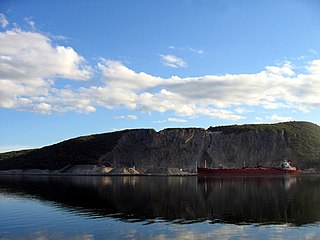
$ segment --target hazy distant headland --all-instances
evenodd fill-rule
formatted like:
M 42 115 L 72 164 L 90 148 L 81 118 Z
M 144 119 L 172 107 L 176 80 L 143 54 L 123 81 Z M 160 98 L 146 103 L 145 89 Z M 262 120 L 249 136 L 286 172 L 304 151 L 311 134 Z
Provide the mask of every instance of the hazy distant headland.
M 188 172 L 193 172 L 196 166 L 204 166 L 205 162 L 209 166 L 237 167 L 262 165 L 267 166 L 274 166 L 285 158 L 289 158 L 296 167 L 303 169 L 320 169 L 320 126 L 309 122 L 285 122 L 287 123 L 238 125 L 213 127 L 207 129 L 197 128 L 181 128 L 165 129 L 158 132 L 153 129 L 134 129 L 80 137 L 68 140 L 38 149 L 9 152 L 0 154 L 0 170 L 10 170 L 17 173 L 47 173 L 102 174 L 137 174 L 141 173 L 150 174 L 182 174 Z

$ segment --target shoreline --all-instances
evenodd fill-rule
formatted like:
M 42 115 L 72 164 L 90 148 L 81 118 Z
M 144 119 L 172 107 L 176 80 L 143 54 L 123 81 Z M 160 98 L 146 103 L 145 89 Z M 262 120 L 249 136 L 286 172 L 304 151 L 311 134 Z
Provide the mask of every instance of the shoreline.
M 167 177 L 176 176 L 178 177 L 195 176 L 208 178 L 213 177 L 266 177 L 297 176 L 318 175 L 320 175 L 320 172 L 316 172 L 302 171 L 302 172 L 298 174 L 268 175 L 259 176 L 255 175 L 234 175 L 230 176 L 230 175 L 226 176 L 220 175 L 204 176 L 200 176 L 195 173 L 172 174 L 160 174 L 162 173 L 156 174 L 157 173 L 149 174 L 138 174 L 116 173 L 112 174 L 104 173 L 87 173 L 83 174 L 69 173 L 22 173 L 24 172 L 18 173 L 13 173 L 0 171 L 0 176 L 49 176 L 47 177 L 54 176 L 63 176 L 67 177 L 69 176 L 74 177 L 78 176 L 81 177 L 85 176 L 92 177 L 96 176 L 103 177 L 124 176 L 143 176 L 141 177 L 160 176 Z
M 0 176 L 67 176 L 92 176 L 108 177 L 117 176 L 181 176 L 179 177 L 186 176 L 199 176 L 195 173 L 175 174 L 118 174 L 80 174 L 60 173 L 4 173 L 0 172 Z
M 189 171 L 183 171 L 182 169 L 165 167 L 161 167 L 151 168 L 147 170 L 144 168 L 138 168 L 122 167 L 114 168 L 102 166 L 94 165 L 69 165 L 59 170 L 39 169 L 18 169 L 0 170 L 0 176 L 8 175 L 9 176 L 14 176 L 18 175 L 25 176 L 198 176 L 197 173 L 193 172 L 190 168 Z M 296 174 L 282 174 L 289 176 L 296 176 L 307 175 L 320 174 L 320 169 L 316 168 L 310 168 L 301 171 L 303 172 Z M 237 176 L 244 176 L 242 175 L 234 175 Z M 218 177 L 213 175 L 212 177 Z

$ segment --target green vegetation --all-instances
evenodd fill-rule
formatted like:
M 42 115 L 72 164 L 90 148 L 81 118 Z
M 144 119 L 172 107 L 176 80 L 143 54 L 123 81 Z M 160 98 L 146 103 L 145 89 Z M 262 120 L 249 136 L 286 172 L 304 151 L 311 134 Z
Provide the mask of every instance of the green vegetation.
M 27 150 L 13 151 L 0 154 L 0 161 L 5 159 L 14 158 L 26 155 L 26 154 L 30 153 L 36 149 L 29 149 Z
M 128 130 L 123 131 L 85 136 L 80 137 L 64 141 L 60 143 L 38 149 L 31 150 L 17 151 L 0 154 L 0 169 L 13 169 L 17 168 L 22 169 L 30 169 L 34 168 L 39 169 L 48 169 L 52 170 L 59 169 L 71 164 L 97 164 L 99 158 L 108 152 L 111 151 L 117 142 Z
M 219 131 L 225 134 L 238 134 L 249 131 L 253 131 L 258 132 L 265 131 L 269 132 L 276 131 L 283 131 L 288 141 L 289 146 L 292 150 L 292 154 L 299 160 L 299 165 L 306 168 L 315 167 L 320 167 L 320 128 L 318 125 L 308 122 L 289 122 L 273 124 L 258 124 L 236 125 L 227 126 L 211 127 L 207 130 L 214 132 Z

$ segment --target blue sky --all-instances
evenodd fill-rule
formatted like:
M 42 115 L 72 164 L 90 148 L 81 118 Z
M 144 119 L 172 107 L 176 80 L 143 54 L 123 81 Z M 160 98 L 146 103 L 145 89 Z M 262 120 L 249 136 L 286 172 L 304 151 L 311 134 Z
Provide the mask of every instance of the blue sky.
M 112 131 L 129 128 L 153 128 L 160 130 L 169 127 L 204 127 L 234 124 L 257 123 L 269 123 L 298 120 L 310 121 L 320 125 L 320 2 L 316 0 L 201 0 L 149 1 L 145 0 L 71 1 L 13 1 L 2 0 L 0 4 L 0 72 L 0 152 L 24 148 L 44 146 L 77 136 Z

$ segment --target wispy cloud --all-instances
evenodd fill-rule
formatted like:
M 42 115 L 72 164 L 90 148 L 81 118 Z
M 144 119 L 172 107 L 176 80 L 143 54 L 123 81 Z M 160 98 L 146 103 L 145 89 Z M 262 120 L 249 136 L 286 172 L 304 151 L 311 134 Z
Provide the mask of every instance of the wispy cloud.
M 179 118 L 168 118 L 168 122 L 182 123 L 187 122 L 187 120 Z
M 118 119 L 133 120 L 137 120 L 138 119 L 136 115 L 119 115 L 121 116 L 116 116 L 113 118 Z
M 34 32 L 36 30 L 36 26 L 35 22 L 32 17 L 28 17 L 24 18 L 24 20 L 30 27 Z
M 7 20 L 5 15 L 1 13 L 0 14 L 0 24 L 2 28 L 4 28 L 8 26 L 9 24 L 8 20 Z
M 204 54 L 205 52 L 201 49 L 188 48 L 188 50 L 194 53 L 199 54 Z
M 180 118 L 167 118 L 166 120 L 162 120 L 154 121 L 154 123 L 160 124 L 169 123 L 167 122 L 172 123 L 182 123 L 187 122 L 187 120 Z
M 176 50 L 187 51 L 198 54 L 205 54 L 205 51 L 201 49 L 198 49 L 190 47 L 177 47 L 172 45 L 168 47 L 169 49 Z
M 184 60 L 173 55 L 164 55 L 160 54 L 162 62 L 165 66 L 168 66 L 174 68 L 180 68 L 187 67 L 187 65 L 185 61 Z
M 319 54 L 318 53 L 317 51 L 313 49 L 309 49 L 309 52 L 315 55 Z
M 233 110 L 235 111 L 233 112 L 235 112 L 239 114 L 248 113 L 248 112 L 252 112 L 252 110 L 248 110 L 243 108 L 237 108 Z

